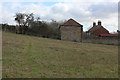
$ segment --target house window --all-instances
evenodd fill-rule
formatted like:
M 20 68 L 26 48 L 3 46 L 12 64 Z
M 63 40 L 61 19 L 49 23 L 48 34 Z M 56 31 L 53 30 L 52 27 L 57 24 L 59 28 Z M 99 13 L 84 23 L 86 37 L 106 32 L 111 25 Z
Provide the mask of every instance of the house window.
M 90 36 L 92 34 L 89 32 L 88 31 L 87 36 Z

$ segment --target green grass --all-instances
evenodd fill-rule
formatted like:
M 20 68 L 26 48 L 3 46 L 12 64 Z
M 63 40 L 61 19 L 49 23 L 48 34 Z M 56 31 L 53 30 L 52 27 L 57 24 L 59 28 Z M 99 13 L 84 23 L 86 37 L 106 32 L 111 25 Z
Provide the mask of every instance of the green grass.
M 50 39 L 37 37 L 32 36 L 20 35 L 7 32 L 3 32 L 3 51 L 2 55 L 3 61 L 3 72 L 2 74 L 3 78 L 114 78 L 118 77 L 118 47 L 113 45 L 94 44 L 88 43 L 83 43 L 66 41 Z

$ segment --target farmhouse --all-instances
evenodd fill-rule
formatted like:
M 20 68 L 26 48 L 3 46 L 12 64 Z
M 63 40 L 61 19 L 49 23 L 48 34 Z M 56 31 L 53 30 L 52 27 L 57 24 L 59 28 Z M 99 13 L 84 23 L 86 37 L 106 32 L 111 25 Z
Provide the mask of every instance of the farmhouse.
M 106 29 L 101 25 L 101 21 L 98 21 L 98 25 L 95 24 L 97 23 L 93 22 L 93 27 L 91 28 L 86 32 L 88 36 L 92 36 L 91 35 L 95 36 L 104 37 L 116 37 L 118 35 L 114 34 L 110 34 L 108 30 Z
M 63 40 L 76 41 L 81 42 L 82 40 L 82 39 L 83 25 L 79 24 L 79 23 L 72 19 L 70 19 L 62 25 L 60 26 L 61 40 Z

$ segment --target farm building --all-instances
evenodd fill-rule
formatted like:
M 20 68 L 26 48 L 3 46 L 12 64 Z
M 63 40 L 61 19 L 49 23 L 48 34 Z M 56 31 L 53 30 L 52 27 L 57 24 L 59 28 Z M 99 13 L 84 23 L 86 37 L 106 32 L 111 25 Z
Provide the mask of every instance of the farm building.
M 93 22 L 93 27 L 91 28 L 86 32 L 88 36 L 92 36 L 91 35 L 95 36 L 104 37 L 116 37 L 118 35 L 114 34 L 110 34 L 108 30 L 106 29 L 101 25 L 101 21 L 98 21 L 98 25 L 95 24 L 97 23 Z
M 79 23 L 72 19 L 70 19 L 62 25 L 60 26 L 61 40 L 63 40 L 76 41 L 81 42 L 82 40 L 82 39 L 83 25 L 79 24 Z

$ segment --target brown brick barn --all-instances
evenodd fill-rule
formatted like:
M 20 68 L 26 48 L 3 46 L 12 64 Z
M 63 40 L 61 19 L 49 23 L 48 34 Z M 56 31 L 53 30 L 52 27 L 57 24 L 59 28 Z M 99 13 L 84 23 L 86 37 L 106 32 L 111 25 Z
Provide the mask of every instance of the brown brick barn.
M 82 40 L 82 39 L 83 25 L 79 24 L 79 23 L 72 19 L 70 19 L 62 25 L 60 26 L 61 40 L 75 41 L 81 42 Z

